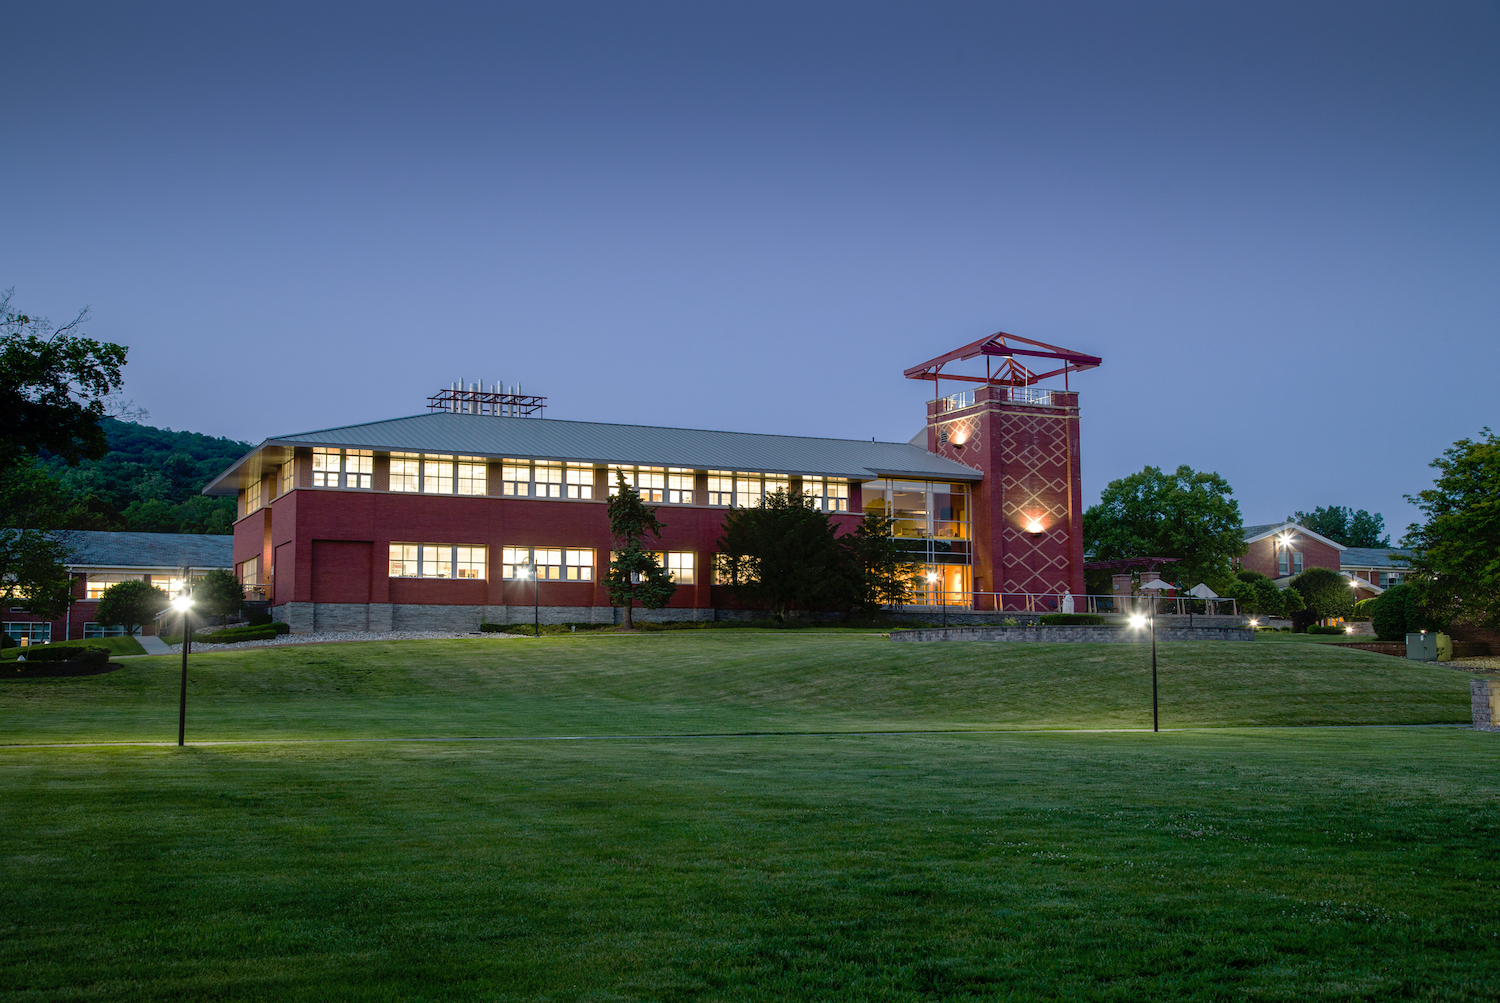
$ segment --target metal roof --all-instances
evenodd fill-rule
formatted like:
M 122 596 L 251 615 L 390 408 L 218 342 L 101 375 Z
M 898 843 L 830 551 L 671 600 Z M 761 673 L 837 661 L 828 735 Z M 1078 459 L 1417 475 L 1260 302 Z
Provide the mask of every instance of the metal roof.
M 55 536 L 71 547 L 70 566 L 81 567 L 154 568 L 173 569 L 188 567 L 197 569 L 232 568 L 232 536 L 222 535 L 90 531 L 67 530 L 57 532 Z
M 910 444 L 584 422 L 550 419 L 497 417 L 437 411 L 403 418 L 278 436 L 267 439 L 205 487 L 204 494 L 233 494 L 247 477 L 282 461 L 298 445 L 568 461 L 631 464 L 756 472 L 805 473 L 864 480 L 885 476 L 932 480 L 979 481 L 981 472 Z

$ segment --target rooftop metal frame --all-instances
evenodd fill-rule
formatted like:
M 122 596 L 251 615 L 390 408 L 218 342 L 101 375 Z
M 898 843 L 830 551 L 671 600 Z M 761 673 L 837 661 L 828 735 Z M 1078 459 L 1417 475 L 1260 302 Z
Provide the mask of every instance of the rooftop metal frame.
M 1003 332 L 998 332 L 903 371 L 906 378 L 932 381 L 936 384 L 942 379 L 1002 386 L 1028 386 L 1057 375 L 1063 375 L 1066 389 L 1068 374 L 1098 367 L 1103 363 L 1101 358 Z M 950 363 L 968 360 L 983 355 L 986 362 L 986 375 L 980 376 L 941 372 Z M 1064 362 L 1061 367 L 1037 374 L 1016 360 L 1016 356 L 1054 360 Z M 999 373 L 993 371 L 992 360 L 1000 359 Z

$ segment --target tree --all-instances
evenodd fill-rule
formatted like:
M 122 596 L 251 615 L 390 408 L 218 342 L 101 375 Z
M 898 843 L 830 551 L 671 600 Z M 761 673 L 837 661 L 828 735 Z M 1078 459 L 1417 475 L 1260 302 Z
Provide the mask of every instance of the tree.
M 1352 610 L 1354 600 L 1349 578 L 1328 568 L 1312 567 L 1296 576 L 1290 583 L 1290 587 L 1301 595 L 1308 609 L 1316 614 L 1317 619 L 1347 617 Z
M 1240 612 L 1254 615 L 1284 617 L 1304 607 L 1301 594 L 1291 589 L 1280 589 L 1266 575 L 1253 571 L 1243 570 L 1236 573 L 1233 582 L 1224 595 L 1237 600 L 1237 607 Z
M 199 611 L 209 616 L 220 616 L 222 624 L 226 622 L 228 616 L 239 612 L 244 603 L 244 588 L 231 571 L 224 569 L 215 569 L 207 572 L 193 588 L 192 596 Z
M 641 546 L 641 541 L 648 535 L 658 539 L 665 526 L 655 517 L 656 508 L 643 503 L 638 493 L 626 483 L 621 473 L 617 471 L 616 493 L 608 499 L 607 508 L 612 537 L 618 545 L 610 562 L 607 583 L 611 603 L 624 608 L 624 629 L 633 630 L 633 607 L 638 600 L 645 609 L 665 608 L 677 588 L 654 556 Z
M 1290 519 L 1305 528 L 1346 547 L 1381 548 L 1390 546 L 1389 536 L 1385 534 L 1384 515 L 1337 506 L 1317 507 L 1310 512 L 1297 511 Z
M 854 533 L 840 538 L 847 549 L 849 560 L 858 577 L 858 605 L 872 612 L 882 607 L 906 604 L 914 600 L 919 566 L 911 562 L 894 537 L 894 518 L 876 513 L 866 513 Z
M 1372 625 L 1378 639 L 1386 641 L 1403 641 L 1413 619 L 1410 605 L 1413 589 L 1407 585 L 1396 585 L 1388 589 L 1381 595 L 1375 598 L 1371 615 Z
M 60 456 L 71 465 L 84 458 L 99 459 L 107 448 L 100 422 L 105 416 L 105 399 L 122 386 L 120 370 L 125 364 L 127 348 L 85 337 L 79 333 L 89 314 L 86 308 L 65 325 L 54 329 L 48 320 L 19 312 L 11 307 L 11 289 L 0 295 L 0 469 L 7 469 L 19 458 L 45 451 Z
M 103 591 L 98 603 L 96 615 L 100 624 L 119 624 L 125 627 L 128 635 L 133 636 L 139 627 L 159 615 L 170 603 L 165 592 L 139 579 L 123 581 L 110 586 Z
M 1245 552 L 1241 515 L 1230 484 L 1217 473 L 1199 473 L 1184 465 L 1170 474 L 1150 465 L 1139 473 L 1108 483 L 1099 502 L 1084 513 L 1084 549 L 1097 560 L 1122 560 L 1150 556 L 1176 557 L 1181 559 L 1163 574 L 1181 589 L 1206 580 L 1217 591 L 1230 586 L 1231 560 Z
M 1430 620 L 1445 624 L 1451 619 L 1491 629 L 1500 628 L 1500 439 L 1486 426 L 1479 440 L 1460 439 L 1430 465 L 1440 471 L 1433 487 L 1406 498 L 1428 517 L 1424 525 L 1411 524 L 1401 543 L 1412 550 L 1413 584 L 1419 587 L 1419 608 Z
M 736 593 L 753 605 L 771 610 L 779 620 L 795 609 L 846 609 L 855 602 L 859 590 L 847 549 L 839 540 L 836 526 L 825 514 L 815 508 L 799 493 L 779 490 L 763 498 L 755 507 L 730 510 L 718 543 L 721 571 L 729 574 Z

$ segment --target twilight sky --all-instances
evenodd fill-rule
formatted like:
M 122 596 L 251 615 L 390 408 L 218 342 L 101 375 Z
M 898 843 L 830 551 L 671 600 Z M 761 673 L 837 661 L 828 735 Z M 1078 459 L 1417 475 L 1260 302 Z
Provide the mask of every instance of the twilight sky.
M 1500 5 L 1489 3 L 773 3 L 314 4 L 6 4 L 0 280 L 21 307 L 62 320 L 87 303 L 94 335 L 131 346 L 127 393 L 161 425 L 247 439 L 421 412 L 428 394 L 458 378 L 507 381 L 548 396 L 552 417 L 901 441 L 920 429 L 928 384 L 902 379 L 903 368 L 1000 329 L 1102 356 L 1105 365 L 1080 377 L 1086 504 L 1109 480 L 1151 465 L 1219 470 L 1235 487 L 1247 524 L 1327 503 L 1380 510 L 1397 534 L 1416 514 L 1400 497 L 1430 484 L 1429 461 L 1454 440 L 1499 423 Z

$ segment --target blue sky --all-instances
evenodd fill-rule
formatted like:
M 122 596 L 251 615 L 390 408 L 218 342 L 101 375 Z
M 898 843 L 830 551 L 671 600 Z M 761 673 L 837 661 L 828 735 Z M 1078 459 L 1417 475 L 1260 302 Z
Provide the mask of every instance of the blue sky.
M 1146 464 L 1218 470 L 1234 485 L 1248 524 L 1326 503 L 1372 509 L 1400 528 L 1416 514 L 1400 498 L 1430 483 L 1428 464 L 1447 444 L 1497 421 L 1500 194 L 1500 7 L 1494 3 L 849 4 L 763 3 L 292 5 L 13 4 L 8 7 L 0 286 L 15 286 L 17 304 L 59 319 L 88 303 L 95 335 L 131 345 L 127 392 L 158 424 L 250 439 L 421 411 L 426 395 L 458 378 L 502 380 L 548 396 L 553 417 L 904 441 L 921 426 L 926 385 L 901 379 L 903 368 L 999 329 L 1103 356 L 1104 366 L 1081 376 L 1085 497 Z

